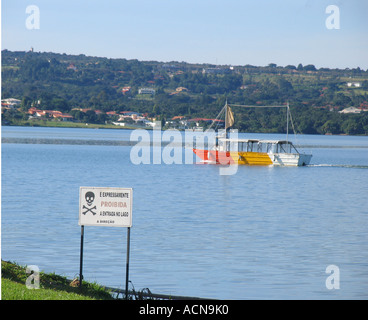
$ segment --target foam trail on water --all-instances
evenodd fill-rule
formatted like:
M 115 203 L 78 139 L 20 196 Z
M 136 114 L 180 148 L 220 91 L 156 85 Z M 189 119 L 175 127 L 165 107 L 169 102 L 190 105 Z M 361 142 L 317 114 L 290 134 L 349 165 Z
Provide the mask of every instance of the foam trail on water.
M 307 165 L 307 167 L 324 167 L 347 168 L 353 168 L 364 169 L 368 169 L 368 165 L 356 165 L 338 164 L 309 164 L 311 165 Z

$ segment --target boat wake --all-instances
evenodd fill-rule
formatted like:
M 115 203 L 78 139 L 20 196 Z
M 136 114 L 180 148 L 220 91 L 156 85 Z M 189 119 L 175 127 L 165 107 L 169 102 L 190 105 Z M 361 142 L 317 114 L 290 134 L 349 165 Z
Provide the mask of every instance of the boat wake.
M 347 168 L 364 169 L 368 169 L 368 165 L 354 165 L 336 164 L 309 164 L 311 165 L 307 165 L 307 167 L 326 167 L 343 168 Z

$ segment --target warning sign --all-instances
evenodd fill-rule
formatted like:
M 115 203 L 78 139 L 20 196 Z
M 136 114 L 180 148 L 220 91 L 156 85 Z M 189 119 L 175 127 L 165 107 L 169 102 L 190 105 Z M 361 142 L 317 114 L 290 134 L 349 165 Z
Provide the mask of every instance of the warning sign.
M 132 224 L 132 188 L 111 188 L 89 187 L 80 187 L 79 216 L 79 225 L 94 226 L 130 227 Z

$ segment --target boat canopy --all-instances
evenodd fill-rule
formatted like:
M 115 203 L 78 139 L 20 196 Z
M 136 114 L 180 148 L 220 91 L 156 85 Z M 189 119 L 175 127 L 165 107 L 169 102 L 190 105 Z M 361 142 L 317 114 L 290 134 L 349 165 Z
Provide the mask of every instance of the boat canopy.
M 218 141 L 220 147 L 224 147 L 228 151 L 233 151 L 256 152 L 279 153 L 299 153 L 294 146 L 291 141 L 281 140 L 270 140 L 248 139 L 221 138 L 219 138 Z
M 251 139 L 244 139 L 226 138 L 220 138 L 218 139 L 222 141 L 237 142 L 243 142 L 260 143 L 264 143 L 281 144 L 292 144 L 292 142 L 291 141 L 281 140 L 269 140 Z

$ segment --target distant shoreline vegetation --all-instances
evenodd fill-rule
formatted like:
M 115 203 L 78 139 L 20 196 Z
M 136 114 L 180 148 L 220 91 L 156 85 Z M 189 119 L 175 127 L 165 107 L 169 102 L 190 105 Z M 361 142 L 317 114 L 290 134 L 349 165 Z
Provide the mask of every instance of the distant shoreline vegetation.
M 102 129 L 125 130 L 153 130 L 153 128 L 145 127 L 137 127 L 129 126 L 125 127 L 117 126 L 109 124 L 98 124 L 78 123 L 70 122 L 66 123 L 53 121 L 39 122 L 19 121 L 14 123 L 10 124 L 9 123 L 1 126 L 9 126 L 32 127 L 38 127 L 59 128 L 63 128 L 67 129 L 70 128 L 93 129 Z M 275 134 L 282 134 L 287 132 L 276 132 L 271 130 L 257 131 L 244 131 L 238 130 L 239 133 L 252 133 Z M 347 135 L 360 136 L 367 136 L 367 134 L 358 134 L 336 133 L 327 133 L 323 134 L 317 133 L 311 133 L 309 134 L 324 135 L 347 136 Z M 193 131 L 196 129 L 180 129 L 167 127 L 165 128 L 161 128 L 162 131 L 169 130 L 174 130 L 183 131 L 188 130 Z M 303 132 L 299 134 L 304 134 Z M 2 139 L 4 140 L 4 136 Z
M 273 63 L 263 67 L 247 65 L 241 66 L 202 64 L 193 64 L 182 62 L 164 62 L 115 59 L 51 53 L 23 52 L 15 52 L 2 50 L 2 125 L 117 128 L 152 128 L 155 122 L 160 122 L 163 129 L 175 128 L 180 129 L 206 129 L 209 125 L 209 119 L 214 119 L 226 101 L 233 104 L 260 105 L 271 105 L 289 102 L 296 132 L 304 134 L 368 135 L 368 70 L 317 68 L 313 65 L 279 66 Z M 238 110 L 234 108 L 235 120 L 234 128 L 242 132 L 286 133 L 285 111 L 264 109 Z

